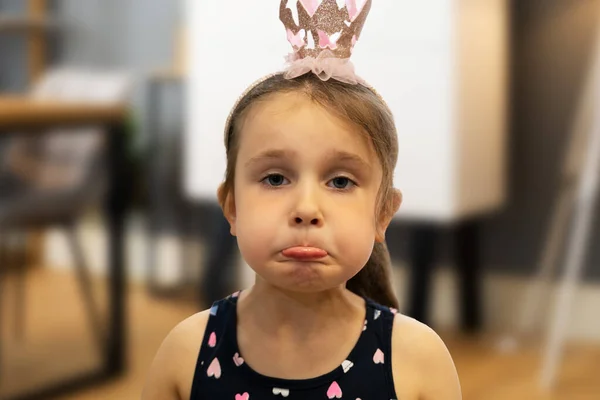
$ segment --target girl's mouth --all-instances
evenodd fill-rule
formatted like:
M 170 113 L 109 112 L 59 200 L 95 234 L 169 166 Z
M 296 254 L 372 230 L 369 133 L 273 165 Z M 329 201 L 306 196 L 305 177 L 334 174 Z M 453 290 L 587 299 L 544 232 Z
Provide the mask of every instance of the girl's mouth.
M 286 249 L 282 251 L 282 256 L 292 259 L 302 261 L 309 261 L 322 259 L 328 255 L 327 251 L 320 248 L 307 246 L 295 246 Z

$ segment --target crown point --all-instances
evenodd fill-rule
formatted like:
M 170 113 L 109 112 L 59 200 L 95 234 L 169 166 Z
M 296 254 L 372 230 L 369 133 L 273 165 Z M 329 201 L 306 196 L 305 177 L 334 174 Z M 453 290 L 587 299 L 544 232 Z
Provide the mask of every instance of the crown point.
M 302 5 L 311 18 L 313 17 L 320 5 L 322 1 L 323 0 L 299 0 Z
M 358 16 L 361 12 L 366 4 L 369 0 L 350 0 L 346 0 L 346 7 L 348 11 L 350 18 L 351 21 L 354 21 Z M 357 2 L 358 1 L 358 5 Z
M 295 4 L 298 17 L 294 18 L 293 12 L 294 6 L 294 0 L 281 0 L 280 17 L 287 31 L 287 38 L 299 58 L 310 57 L 316 58 L 323 50 L 330 50 L 335 58 L 349 58 L 358 39 L 370 10 L 372 0 L 296 0 Z

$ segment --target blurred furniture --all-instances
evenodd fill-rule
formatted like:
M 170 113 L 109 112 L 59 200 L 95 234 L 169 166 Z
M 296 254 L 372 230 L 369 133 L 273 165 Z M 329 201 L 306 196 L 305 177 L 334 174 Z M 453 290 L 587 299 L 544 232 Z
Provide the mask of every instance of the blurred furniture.
M 198 232 L 199 224 L 196 217 L 198 205 L 185 198 L 182 188 L 183 148 L 181 127 L 166 128 L 165 117 L 178 108 L 176 106 L 169 109 L 165 100 L 169 94 L 185 101 L 187 78 L 187 62 L 186 29 L 179 25 L 174 35 L 172 60 L 170 65 L 153 71 L 147 78 L 147 110 L 146 129 L 148 137 L 147 169 L 148 204 L 147 227 L 148 242 L 147 253 L 146 279 L 147 287 L 153 295 L 164 296 L 188 296 L 188 289 L 195 291 L 197 264 L 190 261 L 189 252 L 198 246 Z M 168 248 L 172 256 L 167 263 L 160 261 Z M 177 115 L 178 120 L 185 120 L 185 115 Z M 191 236 L 191 243 L 186 240 Z
M 180 226 L 184 219 L 189 220 L 190 214 L 180 215 L 187 208 L 181 194 L 181 142 L 179 134 L 172 132 L 165 134 L 163 120 L 161 116 L 163 96 L 168 89 L 183 90 L 185 76 L 182 68 L 175 66 L 155 71 L 147 78 L 147 124 L 148 139 L 147 168 L 148 200 L 147 233 L 148 237 L 147 252 L 146 284 L 151 293 L 163 296 L 178 292 L 182 285 L 190 282 L 181 282 L 181 275 L 182 263 L 171 262 L 167 265 L 160 264 L 160 268 L 170 268 L 169 283 L 160 282 L 163 275 L 159 269 L 158 256 L 162 248 L 161 241 L 164 231 L 169 232 L 167 236 L 180 236 L 182 230 Z M 173 241 L 179 250 L 183 247 L 180 240 Z
M 466 331 L 477 331 L 482 327 L 481 220 L 502 208 L 506 198 L 506 154 L 509 28 L 509 3 L 505 0 L 480 2 L 469 0 L 436 0 L 434 5 L 414 2 L 373 6 L 382 19 L 393 12 L 397 24 L 374 24 L 368 35 L 374 42 L 370 51 L 366 33 L 360 47 L 365 49 L 356 59 L 356 66 L 366 64 L 371 77 L 365 76 L 380 92 L 394 112 L 399 135 L 400 150 L 394 184 L 404 192 L 404 202 L 396 218 L 409 227 L 411 248 L 408 314 L 429 324 L 429 306 L 432 295 L 432 273 L 437 260 L 436 251 L 442 231 L 449 230 L 453 241 L 451 263 L 455 268 L 459 290 L 460 326 Z M 392 58 L 386 49 L 397 48 Z
M 2 138 L 17 137 L 37 138 L 53 129 L 61 129 L 61 134 L 70 135 L 72 139 L 90 130 L 72 128 L 104 127 L 100 131 L 106 138 L 105 162 L 108 169 L 107 180 L 107 194 L 104 208 L 108 223 L 109 247 L 109 297 L 108 318 L 106 334 L 101 336 L 103 364 L 100 370 L 61 382 L 25 394 L 18 399 L 32 399 L 53 397 L 65 392 L 109 378 L 121 373 L 124 367 L 125 333 L 125 281 L 124 258 L 124 217 L 127 201 L 127 165 L 125 144 L 127 109 L 123 102 L 108 104 L 100 102 L 96 104 L 86 104 L 76 100 L 66 100 L 61 102 L 42 96 L 36 99 L 29 97 L 0 97 L 0 134 Z M 30 222 L 37 224 L 43 221 L 64 223 L 70 225 L 82 206 L 88 199 L 88 186 L 78 188 L 83 190 L 70 193 L 61 193 L 38 209 L 39 203 L 33 198 L 29 198 L 30 204 L 20 204 L 21 209 L 13 209 L 16 219 L 11 215 L 6 215 L 7 224 L 25 226 Z M 75 239 L 71 236 L 72 249 L 77 260 L 79 274 L 81 282 L 85 281 L 82 255 Z M 84 186 L 90 183 L 86 180 Z
M 516 333 L 523 336 L 531 333 L 539 321 L 541 307 L 548 302 L 547 290 L 553 281 L 560 256 L 565 251 L 562 274 L 558 286 L 558 295 L 554 303 L 554 308 L 548 328 L 540 378 L 541 386 L 547 389 L 554 387 L 558 370 L 561 363 L 569 324 L 569 316 L 572 312 L 573 302 L 582 274 L 588 247 L 591 243 L 591 230 L 596 219 L 595 212 L 598 202 L 600 179 L 600 80 L 600 34 L 595 37 L 595 51 L 588 75 L 577 108 L 577 114 L 569 135 L 569 147 L 565 154 L 561 171 L 559 191 L 554 207 L 543 250 L 540 256 L 537 274 L 528 292 L 520 314 Z
M 35 84 L 36 81 L 43 76 L 47 63 L 47 39 L 46 35 L 49 30 L 55 27 L 55 25 L 50 18 L 48 10 L 48 0 L 26 0 L 26 14 L 22 16 L 15 16 L 0 12 L 0 33 L 7 32 L 19 32 L 26 38 L 28 59 L 27 62 L 29 80 L 30 84 Z
M 574 211 L 570 234 L 567 243 L 567 251 L 563 274 L 561 281 L 544 357 L 544 365 L 542 373 L 542 382 L 544 386 L 549 387 L 553 385 L 556 374 L 562 355 L 570 315 L 574 296 L 580 279 L 587 252 L 587 247 L 590 243 L 592 223 L 597 220 L 594 215 L 597 204 L 600 179 L 600 116 L 597 111 L 600 104 L 600 78 L 593 85 L 596 91 L 594 95 L 595 112 L 584 156 L 584 164 L 578 177 L 578 181 L 574 195 Z M 600 58 L 596 62 L 596 68 L 600 71 Z M 600 41 L 597 53 L 600 57 Z
M 25 12 L 17 15 L 6 12 L 0 3 L 0 35 L 7 34 L 17 36 L 24 39 L 26 51 L 27 81 L 30 88 L 43 76 L 50 61 L 49 43 L 54 34 L 59 32 L 59 24 L 52 17 L 51 8 L 48 0 L 23 0 Z M 20 245 L 26 248 L 25 261 L 32 266 L 39 265 L 42 258 L 43 231 L 33 231 L 28 233 L 26 240 Z
M 430 308 L 432 297 L 433 275 L 439 256 L 439 249 L 442 235 L 447 233 L 450 239 L 450 263 L 455 267 L 458 291 L 459 319 L 458 324 L 464 332 L 472 333 L 481 329 L 483 325 L 482 305 L 481 268 L 481 235 L 480 222 L 476 217 L 462 221 L 459 221 L 449 226 L 434 223 L 412 222 L 408 223 L 409 231 L 409 248 L 408 261 L 411 273 L 410 280 L 407 284 L 408 294 L 408 306 L 406 310 L 406 314 L 426 324 L 432 324 L 430 317 L 431 312 Z
M 200 307 L 207 307 L 214 301 L 224 297 L 234 290 L 230 285 L 236 268 L 237 240 L 229 233 L 229 224 L 225 219 L 219 206 L 215 203 L 186 198 L 182 190 L 182 136 L 179 127 L 173 130 L 165 129 L 165 96 L 170 90 L 182 91 L 187 78 L 187 33 L 185 27 L 178 27 L 175 37 L 173 60 L 170 66 L 154 71 L 149 77 L 147 83 L 147 103 L 148 117 L 146 122 L 148 135 L 148 211 L 147 228 L 148 238 L 146 280 L 149 291 L 155 296 L 168 297 L 199 297 Z M 205 243 L 201 263 L 189 256 L 192 251 L 198 249 L 202 235 Z M 160 257 L 167 248 L 166 244 L 174 245 L 172 256 L 166 263 Z M 203 270 L 203 275 L 198 277 L 197 270 Z
M 83 212 L 101 198 L 104 175 L 100 166 L 103 152 L 102 133 L 98 128 L 80 128 L 77 134 L 62 130 L 52 130 L 42 137 L 28 138 L 12 138 L 8 144 L 3 165 L 4 173 L 17 188 L 0 194 L 0 246 L 7 247 L 10 236 L 16 234 L 19 241 L 24 241 L 27 231 L 57 225 L 66 229 L 69 243 L 75 263 L 78 280 L 92 331 L 100 352 L 103 344 L 103 336 L 100 314 L 92 296 L 89 273 L 82 246 L 76 234 L 76 223 Z M 125 101 L 129 91 L 128 79 L 120 74 L 63 68 L 51 71 L 38 83 L 31 96 L 33 100 L 84 102 L 88 104 L 119 104 Z M 16 328 L 18 335 L 22 337 L 25 308 L 25 257 L 18 257 L 17 262 L 0 262 L 0 269 L 6 266 L 17 273 Z M 0 293 L 0 308 L 2 305 L 2 297 Z
M 231 234 L 231 228 L 229 222 L 225 217 L 221 208 L 218 204 L 211 204 L 205 211 L 209 213 L 209 220 L 210 232 L 205 239 L 207 243 L 206 250 L 206 254 L 203 258 L 203 275 L 200 280 L 199 291 L 199 298 L 201 307 L 205 308 L 209 307 L 215 302 L 240 289 L 236 286 L 239 254 L 237 238 Z

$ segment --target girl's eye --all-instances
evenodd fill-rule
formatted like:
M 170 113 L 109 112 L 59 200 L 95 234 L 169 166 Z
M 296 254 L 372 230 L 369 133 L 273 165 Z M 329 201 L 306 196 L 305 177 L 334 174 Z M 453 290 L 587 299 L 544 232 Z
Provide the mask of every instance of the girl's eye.
M 351 187 L 357 185 L 351 179 L 344 177 L 336 177 L 330 181 L 331 185 L 333 188 L 342 190 L 344 189 L 348 189 Z
M 270 186 L 277 187 L 282 185 L 286 183 L 287 179 L 282 175 L 280 174 L 271 174 L 264 178 L 262 182 Z

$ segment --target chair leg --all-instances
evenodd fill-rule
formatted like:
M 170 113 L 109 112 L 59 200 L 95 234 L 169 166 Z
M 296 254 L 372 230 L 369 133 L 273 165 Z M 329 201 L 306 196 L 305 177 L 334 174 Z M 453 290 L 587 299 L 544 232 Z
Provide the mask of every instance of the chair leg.
M 4 291 L 4 280 L 6 265 L 6 258 L 5 243 L 4 238 L 0 233 L 0 383 L 2 379 L 3 350 L 2 347 L 3 342 L 2 335 L 3 328 L 2 330 L 3 312 L 4 308 L 3 303 Z
M 13 252 L 15 272 L 15 312 L 14 316 L 15 320 L 15 338 L 18 340 L 23 340 L 25 331 L 26 297 L 27 260 L 26 259 L 26 234 L 19 232 L 16 236 L 16 250 Z
M 596 113 L 593 118 L 592 125 L 588 139 L 585 160 L 577 189 L 575 208 L 565 262 L 565 268 L 560 285 L 555 308 L 550 327 L 548 341 L 544 353 L 541 381 L 544 388 L 550 388 L 555 383 L 566 337 L 566 332 L 574 296 L 583 271 L 587 248 L 590 244 L 592 224 L 595 220 L 595 209 L 600 192 L 600 115 Z M 595 105 L 600 104 L 600 81 L 595 83 L 596 88 Z M 597 67 L 600 62 L 600 58 L 595 62 Z M 596 53 L 600 57 L 600 52 Z
M 475 220 L 461 222 L 456 229 L 455 256 L 456 266 L 459 273 L 460 279 L 459 285 L 461 329 L 466 333 L 475 333 L 481 330 L 483 324 L 482 317 L 482 265 L 480 231 L 480 224 Z
M 541 378 L 542 387 L 546 389 L 552 388 L 556 380 L 556 376 L 559 371 L 559 366 L 562 359 L 564 345 L 566 340 L 567 328 L 575 294 L 583 271 L 586 254 L 586 250 L 590 237 L 591 224 L 594 219 L 594 197 L 588 199 L 584 194 L 578 203 L 568 246 L 564 272 L 559 285 L 558 294 L 549 330 L 548 340 L 544 350 Z
M 544 298 L 552 281 L 553 276 L 558 266 L 558 262 L 563 245 L 566 238 L 570 215 L 573 208 L 574 198 L 574 191 L 570 188 L 565 188 L 561 194 L 552 215 L 550 225 L 550 229 L 548 230 L 539 266 L 531 286 L 526 293 L 522 308 L 518 311 L 519 315 L 516 331 L 519 336 L 528 336 L 533 332 L 537 325 L 542 314 L 540 311 L 546 301 Z
M 95 301 L 92 290 L 91 279 L 88 266 L 86 262 L 81 244 L 76 234 L 75 226 L 71 224 L 67 227 L 67 234 L 69 243 L 75 264 L 78 282 L 83 296 L 89 325 L 97 345 L 99 352 L 103 350 L 105 343 L 105 335 L 102 326 L 100 313 Z

